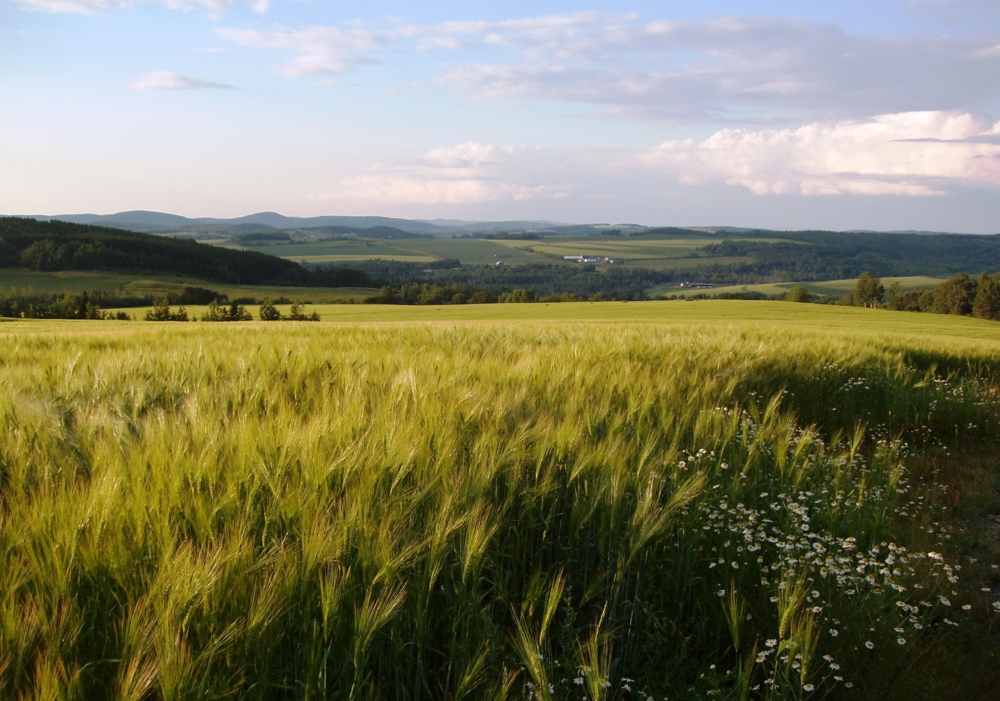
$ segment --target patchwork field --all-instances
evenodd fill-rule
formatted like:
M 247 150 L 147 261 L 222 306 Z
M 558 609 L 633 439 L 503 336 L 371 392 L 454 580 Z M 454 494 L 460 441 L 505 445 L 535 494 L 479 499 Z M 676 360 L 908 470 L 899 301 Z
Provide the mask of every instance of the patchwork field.
M 591 236 L 554 236 L 535 241 L 497 240 L 454 238 L 386 240 L 334 240 L 260 246 L 250 249 L 300 262 L 346 262 L 375 258 L 414 262 L 426 262 L 445 259 L 458 259 L 464 264 L 493 264 L 501 260 L 508 264 L 529 263 L 563 263 L 563 255 L 584 255 L 617 258 L 625 265 L 655 269 L 684 269 L 703 265 L 708 261 L 723 264 L 742 261 L 739 257 L 708 257 L 699 249 L 710 243 L 718 243 L 719 239 L 601 237 Z M 236 247 L 227 243 L 218 243 L 225 246 Z
M 705 699 L 959 699 L 996 697 L 1000 601 L 1000 543 L 984 515 L 1000 512 L 1000 475 L 995 442 L 1000 429 L 1000 324 L 966 318 L 774 302 L 681 302 L 469 305 L 433 308 L 313 304 L 326 322 L 170 323 L 11 320 L 0 325 L 0 696 L 22 699 Z

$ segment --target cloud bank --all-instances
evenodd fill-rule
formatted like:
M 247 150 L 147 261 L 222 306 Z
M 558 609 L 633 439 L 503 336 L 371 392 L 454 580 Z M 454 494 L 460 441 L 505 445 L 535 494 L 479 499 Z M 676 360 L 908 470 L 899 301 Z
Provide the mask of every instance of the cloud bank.
M 542 150 L 469 142 L 453 146 L 432 149 L 418 159 L 389 165 L 378 163 L 366 173 L 345 179 L 335 197 L 398 203 L 457 204 L 497 201 L 518 201 L 566 196 L 566 191 L 549 183 L 539 183 L 546 169 L 545 159 L 538 156 Z
M 639 179 L 655 189 L 671 182 L 694 187 L 721 183 L 746 189 L 755 195 L 831 196 L 842 195 L 927 197 L 941 195 L 965 187 L 1000 189 L 1000 122 L 990 125 L 966 113 L 934 111 L 890 114 L 863 120 L 808 124 L 794 129 L 722 129 L 703 140 L 670 140 L 648 151 L 551 149 L 504 146 L 472 142 L 429 150 L 420 159 L 376 164 L 368 172 L 345 179 L 340 197 L 399 203 L 456 204 L 495 201 L 520 201 L 574 196 L 614 198 L 629 197 L 629 183 Z
M 641 20 L 636 16 L 587 12 L 494 22 L 447 22 L 432 26 L 402 25 L 378 29 L 316 27 L 295 31 L 266 32 L 223 28 L 221 35 L 241 45 L 280 50 L 293 56 L 276 68 L 289 77 L 345 73 L 362 63 L 372 63 L 379 51 L 412 49 L 448 64 L 431 79 L 446 90 L 468 93 L 476 99 L 557 101 L 587 105 L 604 114 L 682 123 L 707 121 L 752 124 L 799 121 L 807 115 L 844 118 L 913 111 L 989 109 L 1000 106 L 1000 64 L 999 37 L 980 36 L 975 38 L 864 36 L 850 35 L 834 24 L 791 19 L 730 17 L 700 22 Z
M 714 180 L 744 187 L 757 195 L 780 194 L 819 195 L 853 194 L 868 195 L 939 195 L 955 185 L 1000 186 L 1000 140 L 989 138 L 1000 132 L 1000 123 L 986 126 L 969 114 L 936 111 L 882 115 L 868 120 L 833 123 L 813 123 L 794 129 L 769 130 L 723 129 L 697 144 L 692 140 L 669 140 L 641 158 L 649 165 L 673 173 L 682 184 L 703 184 Z

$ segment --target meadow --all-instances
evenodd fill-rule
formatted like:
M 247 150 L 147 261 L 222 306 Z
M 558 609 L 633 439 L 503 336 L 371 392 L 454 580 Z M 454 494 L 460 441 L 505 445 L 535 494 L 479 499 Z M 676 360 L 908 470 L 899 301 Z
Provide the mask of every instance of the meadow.
M 1000 508 L 995 438 L 1000 427 L 1000 324 L 965 318 L 783 303 L 701 301 L 406 308 L 316 304 L 326 323 L 164 323 L 12 320 L 0 325 L 0 697 L 24 699 L 617 699 L 988 698 L 997 694 L 995 619 L 1000 615 L 1000 547 L 977 519 Z
M 684 297 L 700 294 L 708 294 L 756 292 L 770 296 L 783 295 L 796 285 L 804 286 L 811 294 L 822 296 L 843 296 L 854 291 L 857 283 L 857 278 L 831 280 L 798 282 L 766 283 L 743 285 L 723 285 L 707 290 L 688 289 L 666 286 L 647 290 L 650 296 L 671 294 Z M 882 284 L 887 288 L 897 281 L 904 291 L 923 289 L 933 289 L 945 279 L 925 276 L 882 277 Z
M 699 249 L 711 243 L 718 243 L 718 238 L 669 237 L 645 238 L 558 235 L 538 240 L 493 240 L 470 238 L 439 238 L 388 240 L 327 240 L 252 247 L 237 246 L 227 242 L 211 242 L 216 245 L 254 250 L 304 263 L 348 262 L 380 258 L 386 260 L 409 262 L 428 262 L 446 259 L 456 259 L 467 265 L 492 264 L 502 260 L 507 264 L 529 264 L 564 263 L 563 255 L 587 255 L 617 258 L 625 265 L 659 270 L 688 269 L 707 264 L 725 264 L 744 261 L 750 258 L 714 256 L 710 257 Z M 771 242 L 773 239 L 754 239 L 760 242 Z
M 46 272 L 21 269 L 0 269 L 0 289 L 27 290 L 42 293 L 79 293 L 96 290 L 112 293 L 118 292 L 127 296 L 165 297 L 171 293 L 179 293 L 185 285 L 204 287 L 227 295 L 232 299 L 252 297 L 258 299 L 283 297 L 303 303 L 338 303 L 358 301 L 377 293 L 376 289 L 347 287 L 337 288 L 239 284 L 234 284 L 177 275 L 159 275 L 94 271 L 70 271 Z

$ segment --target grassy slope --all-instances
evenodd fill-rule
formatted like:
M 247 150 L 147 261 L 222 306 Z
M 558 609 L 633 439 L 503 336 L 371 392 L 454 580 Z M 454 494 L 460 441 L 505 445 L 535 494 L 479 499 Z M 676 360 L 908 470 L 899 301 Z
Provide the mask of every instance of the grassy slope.
M 708 290 L 690 290 L 674 287 L 653 288 L 647 291 L 650 296 L 662 294 L 669 295 L 688 296 L 698 294 L 717 294 L 721 292 L 739 292 L 754 291 L 769 295 L 783 294 L 796 285 L 802 285 L 811 293 L 825 296 L 844 295 L 853 291 L 857 282 L 856 278 L 815 282 L 804 282 L 768 283 L 748 285 L 721 286 Z M 933 289 L 944 279 L 924 276 L 908 276 L 906 277 L 890 277 L 882 278 L 883 285 L 887 287 L 894 282 L 899 282 L 905 291 L 917 289 Z
M 0 696 L 43 687 L 86 698 L 246 697 L 415 698 L 503 696 L 503 668 L 521 670 L 508 698 L 523 698 L 525 681 L 548 677 L 564 699 L 578 677 L 599 692 L 604 674 L 619 692 L 623 673 L 638 679 L 632 687 L 671 699 L 734 695 L 737 661 L 749 661 L 759 684 L 775 660 L 751 664 L 769 637 L 800 645 L 808 621 L 818 641 L 809 680 L 839 699 L 992 698 L 998 689 L 984 585 L 996 587 L 997 546 L 963 522 L 964 492 L 974 482 L 985 505 L 997 467 L 989 448 L 1000 424 L 996 370 L 1000 365 L 1000 324 L 963 318 L 808 305 L 737 302 L 527 305 L 427 308 L 343 307 L 322 310 L 335 324 L 169 324 L 17 321 L 0 325 L 0 453 L 3 457 L 0 598 Z M 904 591 L 892 591 L 873 567 L 874 588 L 852 574 L 859 555 L 884 560 L 889 540 L 917 552 L 937 551 L 964 566 L 954 585 L 929 558 L 894 554 Z M 803 567 L 815 545 L 849 563 L 842 584 Z M 811 572 L 804 594 L 819 613 L 795 605 L 782 632 L 779 597 Z M 734 652 L 722 607 L 735 590 L 742 638 Z M 615 666 L 603 673 L 607 653 L 587 641 L 602 613 Z M 958 451 L 984 446 L 973 478 L 963 484 Z M 799 699 L 802 682 L 791 668 L 779 673 L 780 698 Z M 828 438 L 864 422 L 857 449 Z M 855 690 L 836 685 L 822 655 L 831 654 Z M 783 534 L 776 544 L 752 534 L 764 518 Z M 891 449 L 883 440 L 892 421 L 910 445 Z M 812 518 L 807 525 L 781 494 L 804 504 Z M 552 628 L 541 643 L 537 630 L 552 609 Z M 814 423 L 827 446 L 799 428 Z M 784 410 L 765 408 L 782 389 Z M 911 621 L 897 603 L 919 606 Z
M 142 275 L 138 280 L 136 274 L 123 274 L 83 271 L 40 272 L 21 269 L 0 269 L 0 288 L 31 289 L 37 292 L 50 293 L 80 292 L 97 289 L 109 292 L 120 290 L 127 294 L 161 296 L 169 292 L 178 291 L 185 284 L 209 288 L 227 294 L 230 298 L 247 297 L 261 298 L 266 297 L 277 298 L 283 296 L 296 301 L 320 303 L 326 303 L 344 300 L 359 300 L 378 291 L 361 288 L 311 288 L 278 286 L 236 285 L 179 276 Z

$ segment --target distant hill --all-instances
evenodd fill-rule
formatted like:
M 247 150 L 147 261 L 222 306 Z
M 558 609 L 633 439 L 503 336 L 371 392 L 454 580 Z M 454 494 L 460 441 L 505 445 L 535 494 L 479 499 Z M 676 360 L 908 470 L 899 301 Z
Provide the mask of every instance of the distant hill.
M 549 232 L 567 234 L 582 234 L 599 233 L 611 225 L 580 225 L 540 220 L 469 221 L 450 219 L 418 220 L 373 216 L 337 216 L 291 217 L 272 212 L 262 212 L 235 218 L 190 218 L 178 215 L 153 211 L 135 210 L 106 215 L 88 214 L 29 215 L 40 221 L 56 220 L 74 223 L 96 225 L 149 233 L 229 236 L 278 230 L 295 231 L 326 229 L 342 229 L 337 234 L 364 233 L 371 238 L 398 238 L 398 236 L 380 236 L 376 230 L 387 229 L 425 235 L 444 237 L 465 233 L 524 232 Z M 647 227 L 631 224 L 613 225 L 624 231 L 640 230 Z
M 191 240 L 159 236 L 107 227 L 58 221 L 39 221 L 28 218 L 0 217 L 0 268 L 25 268 L 43 271 L 70 270 L 90 270 L 165 273 L 194 277 L 206 280 L 240 284 L 316 286 L 370 286 L 371 278 L 364 272 L 347 268 L 308 270 L 295 262 L 253 251 L 234 250 L 202 244 Z
M 326 226 L 295 229 L 285 229 L 276 233 L 294 236 L 298 238 L 309 236 L 325 237 L 348 236 L 354 236 L 369 239 L 382 239 L 387 240 L 425 238 L 434 238 L 434 235 L 380 225 L 368 228 L 352 226 Z
M 386 217 L 368 216 L 357 217 L 347 216 L 291 217 L 272 212 L 263 212 L 231 219 L 209 218 L 191 218 L 166 213 L 137 210 L 108 215 L 86 214 L 32 215 L 31 218 L 41 221 L 57 220 L 72 223 L 96 225 L 149 233 L 251 233 L 258 231 L 285 229 L 309 229 L 321 227 L 347 227 L 353 229 L 368 229 L 376 227 L 392 227 L 399 230 L 420 233 L 444 235 L 450 234 L 449 229 L 426 222 Z

